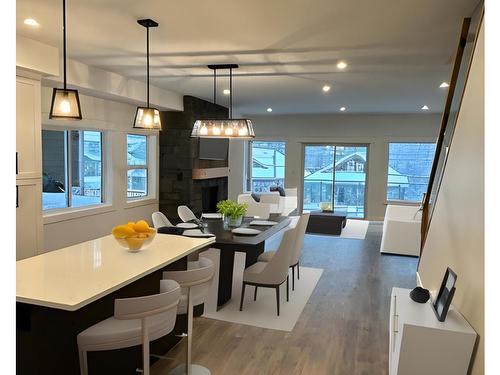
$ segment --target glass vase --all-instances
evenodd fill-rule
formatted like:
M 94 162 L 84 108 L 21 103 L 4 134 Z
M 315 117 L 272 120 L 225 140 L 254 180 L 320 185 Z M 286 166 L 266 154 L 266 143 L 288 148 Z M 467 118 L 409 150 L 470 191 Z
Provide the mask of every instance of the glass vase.
M 236 217 L 224 216 L 224 225 L 227 227 L 237 227 L 241 226 L 243 218 L 243 216 Z

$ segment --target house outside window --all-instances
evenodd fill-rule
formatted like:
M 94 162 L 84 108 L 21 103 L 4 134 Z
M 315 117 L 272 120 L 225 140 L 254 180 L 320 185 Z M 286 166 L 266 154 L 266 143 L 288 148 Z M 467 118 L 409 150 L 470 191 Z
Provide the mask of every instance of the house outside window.
M 397 142 L 393 142 L 389 144 L 387 192 L 387 200 L 418 202 L 422 200 L 423 195 L 427 190 L 428 184 L 436 147 L 435 143 L 421 143 L 413 142 L 409 143 Z
M 249 141 L 250 166 L 248 173 L 248 190 L 258 193 L 264 192 L 268 192 L 271 186 L 279 186 L 284 187 L 285 181 L 285 155 L 286 143 L 282 141 Z
M 103 150 L 102 133 L 98 131 L 80 130 L 44 130 L 42 132 L 42 167 L 43 173 L 42 206 L 43 210 L 48 210 L 97 205 L 103 203 L 103 168 L 102 160 Z
M 148 177 L 149 179 L 148 136 L 136 134 L 127 134 L 127 199 L 134 199 L 147 197 L 149 194 Z

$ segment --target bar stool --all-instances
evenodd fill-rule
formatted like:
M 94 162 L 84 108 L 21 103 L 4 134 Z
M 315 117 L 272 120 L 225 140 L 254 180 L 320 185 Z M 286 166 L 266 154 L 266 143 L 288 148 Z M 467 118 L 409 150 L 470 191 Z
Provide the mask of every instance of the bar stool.
M 180 205 L 182 206 L 178 206 L 178 215 L 180 219 L 184 222 L 188 222 L 192 220 L 197 220 L 196 216 L 194 214 L 190 208 L 184 205 Z
M 114 316 L 104 320 L 88 328 L 77 335 L 81 375 L 88 375 L 87 352 L 119 349 L 138 345 L 142 345 L 143 355 L 143 375 L 149 375 L 150 370 L 149 347 L 150 342 L 166 335 L 174 329 L 177 309 L 181 294 L 180 284 L 172 280 L 160 280 L 160 286 L 161 292 L 158 294 L 133 298 L 115 299 Z
M 191 364 L 192 352 L 193 309 L 195 305 L 204 303 L 216 268 L 210 259 L 200 256 L 198 261 L 194 262 L 188 262 L 188 271 L 167 271 L 163 273 L 163 278 L 171 279 L 176 281 L 180 284 L 182 293 L 177 312 L 177 314 L 187 314 L 188 319 L 187 334 L 187 340 L 186 363 L 178 366 L 169 373 L 172 375 L 179 375 L 183 374 L 192 375 L 210 375 L 210 371 L 205 367 L 195 364 Z

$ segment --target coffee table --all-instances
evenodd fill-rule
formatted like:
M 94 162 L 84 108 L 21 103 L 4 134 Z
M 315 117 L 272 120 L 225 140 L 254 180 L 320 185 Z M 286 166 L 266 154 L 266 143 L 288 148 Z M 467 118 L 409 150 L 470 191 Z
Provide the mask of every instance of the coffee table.
M 311 210 L 309 220 L 306 232 L 309 233 L 325 234 L 336 235 L 340 235 L 342 231 L 346 224 L 347 216 L 345 212 L 312 211 Z

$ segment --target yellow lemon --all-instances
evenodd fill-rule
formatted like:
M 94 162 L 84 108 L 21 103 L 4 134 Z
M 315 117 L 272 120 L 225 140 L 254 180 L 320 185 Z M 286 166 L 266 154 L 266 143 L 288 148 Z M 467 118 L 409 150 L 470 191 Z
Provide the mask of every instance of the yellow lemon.
M 150 229 L 148 224 L 146 221 L 143 220 L 137 221 L 134 226 L 134 230 L 139 233 L 149 233 Z
M 117 238 L 126 238 L 130 236 L 135 235 L 135 231 L 127 225 L 121 225 L 114 227 L 112 230 L 112 234 Z
M 143 239 L 148 238 L 149 234 L 147 233 L 138 233 L 136 237 L 139 238 Z
M 126 224 L 126 225 L 133 229 L 134 229 L 135 223 L 131 221 Z
M 139 250 L 141 247 L 143 243 L 143 239 L 134 237 L 130 237 L 125 239 L 128 245 L 131 250 Z

